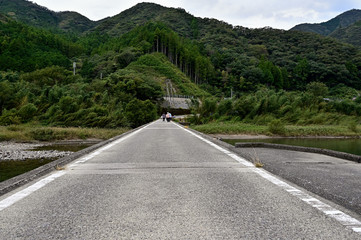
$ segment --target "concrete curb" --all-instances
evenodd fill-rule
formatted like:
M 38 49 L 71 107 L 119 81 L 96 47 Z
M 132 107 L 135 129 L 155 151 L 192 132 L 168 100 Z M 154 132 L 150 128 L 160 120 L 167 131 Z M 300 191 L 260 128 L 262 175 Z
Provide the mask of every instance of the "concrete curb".
M 125 136 L 145 126 L 145 125 L 139 127 L 117 136 L 94 145 L 87 148 L 74 153 L 68 156 L 61 158 L 39 167 L 30 171 L 14 177 L 10 179 L 4 181 L 0 183 L 0 196 L 4 195 L 12 190 L 28 183 L 29 182 L 39 178 L 53 171 L 55 171 L 57 166 L 63 166 L 91 152 L 99 148 L 108 144 Z
M 285 150 L 290 150 L 294 151 L 307 152 L 319 154 L 323 154 L 329 156 L 353 161 L 361 164 L 361 156 L 347 153 L 341 152 L 325 149 L 306 147 L 287 145 L 278 144 L 264 143 L 253 142 L 243 143 L 236 143 L 235 146 L 232 145 L 220 140 L 220 139 L 213 137 L 190 128 L 187 129 L 198 134 L 207 139 L 233 152 L 251 162 L 252 162 L 252 157 L 239 150 L 242 148 L 271 148 Z
M 235 146 L 234 146 L 230 144 L 220 140 L 220 138 L 217 138 L 203 133 L 190 128 L 187 128 L 187 130 L 188 130 L 195 133 L 212 142 L 226 149 L 236 153 L 237 152 Z M 175 123 L 182 127 L 185 127 L 180 123 Z
M 248 143 L 236 143 L 235 146 L 237 148 L 269 148 L 287 150 L 306 152 L 321 154 L 322 154 L 333 157 L 349 160 L 359 163 L 361 162 L 361 156 L 352 154 L 335 151 L 326 149 L 315 148 L 298 146 L 286 145 L 280 144 L 262 143 L 254 142 L 250 142 Z

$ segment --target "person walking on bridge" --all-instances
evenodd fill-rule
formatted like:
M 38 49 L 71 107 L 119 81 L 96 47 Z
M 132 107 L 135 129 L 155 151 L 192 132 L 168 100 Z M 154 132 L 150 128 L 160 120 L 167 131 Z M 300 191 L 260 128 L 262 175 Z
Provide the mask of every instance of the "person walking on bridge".
M 167 112 L 166 116 L 167 122 L 170 122 L 172 118 L 172 117 L 171 113 Z

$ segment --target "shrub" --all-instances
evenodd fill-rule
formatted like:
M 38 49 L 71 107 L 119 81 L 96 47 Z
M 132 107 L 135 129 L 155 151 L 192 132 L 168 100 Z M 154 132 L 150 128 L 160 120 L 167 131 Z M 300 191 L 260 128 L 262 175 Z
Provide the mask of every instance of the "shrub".
M 273 134 L 284 135 L 286 131 L 285 125 L 283 124 L 281 120 L 277 119 L 272 121 L 271 121 L 268 127 L 269 132 L 271 132 Z
M 358 132 L 357 127 L 357 122 L 354 121 L 354 122 L 349 123 L 348 128 L 350 130 L 355 133 L 357 133 Z
M 324 83 L 318 82 L 312 82 L 308 84 L 307 84 L 306 88 L 309 93 L 315 97 L 325 97 L 328 93 L 328 88 Z
M 4 110 L 2 115 L 0 117 L 0 125 L 6 125 L 4 126 L 15 124 L 20 124 L 20 118 L 17 114 L 17 113 L 16 109 L 12 109 L 8 111 L 6 110 Z
M 35 129 L 31 131 L 30 132 L 31 137 L 36 140 L 43 141 L 47 141 L 54 140 L 56 138 L 53 130 L 52 129 L 42 128 L 38 128 L 40 129 Z
M 60 109 L 65 113 L 69 113 L 76 112 L 78 110 L 78 106 L 74 98 L 73 98 L 69 96 L 65 96 L 60 99 L 59 104 Z
M 23 126 L 15 125 L 11 125 L 6 128 L 9 132 L 10 131 L 15 132 L 24 131 L 24 127 Z
M 217 113 L 221 116 L 226 115 L 231 115 L 233 109 L 232 106 L 232 100 L 228 99 L 226 100 L 222 100 L 219 104 L 217 109 Z
M 134 99 L 128 103 L 125 109 L 125 115 L 132 127 L 137 127 L 152 121 L 156 118 L 157 115 L 156 106 L 148 100 L 144 101 L 138 100 L 139 99 Z
M 18 114 L 21 118 L 23 122 L 26 122 L 31 120 L 35 115 L 38 109 L 37 108 L 34 104 L 30 103 L 23 106 L 18 110 Z

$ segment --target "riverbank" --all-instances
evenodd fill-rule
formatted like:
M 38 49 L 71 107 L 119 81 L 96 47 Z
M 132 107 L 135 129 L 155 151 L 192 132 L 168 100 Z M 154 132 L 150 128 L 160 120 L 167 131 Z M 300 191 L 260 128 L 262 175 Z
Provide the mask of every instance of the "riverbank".
M 25 161 L 31 159 L 55 159 L 67 156 L 86 147 L 93 145 L 102 141 L 103 140 L 97 139 L 87 139 L 85 140 L 70 140 L 66 141 L 46 142 L 38 142 L 36 143 L 32 142 L 26 143 L 22 143 L 11 141 L 0 142 L 0 162 L 13 160 L 16 161 Z
M 0 182 L 52 162 L 65 157 L 70 157 L 76 152 L 83 149 L 124 133 L 130 130 L 126 128 L 110 129 L 88 128 L 73 128 L 49 127 L 31 124 L 20 125 L 0 126 Z
M 27 143 L 22 143 L 10 141 L 11 142 L 0 142 L 0 182 L 1 182 L 16 176 L 27 172 L 44 165 L 62 158 L 70 156 L 74 153 L 98 143 L 103 140 L 90 139 L 88 140 L 75 140 L 65 141 L 49 142 Z
M 238 122 L 214 122 L 201 125 L 191 125 L 190 127 L 195 130 L 211 135 L 220 137 L 225 135 L 230 136 L 233 138 L 243 136 L 248 136 L 246 137 L 255 136 L 258 138 L 264 138 L 277 136 L 286 137 L 346 137 L 361 138 L 361 127 L 352 125 L 348 126 L 342 125 L 308 125 L 304 126 L 294 125 L 285 125 L 282 132 L 278 132 L 277 134 L 271 132 L 269 126 L 265 125 L 257 125 Z
M 124 133 L 130 130 L 129 128 L 104 129 L 100 128 L 88 128 L 68 127 L 64 128 L 60 127 L 51 127 L 38 125 L 28 124 L 19 125 L 0 126 L 0 142 L 4 141 L 21 142 L 41 142 L 66 141 L 77 140 L 96 139 L 105 140 Z
M 0 161 L 8 161 L 12 160 L 23 161 L 29 159 L 35 159 L 54 158 L 58 158 L 66 156 L 71 154 L 73 152 L 67 151 L 49 150 L 39 151 L 35 150 L 38 148 L 51 145 L 48 143 L 26 143 L 6 142 L 0 142 Z

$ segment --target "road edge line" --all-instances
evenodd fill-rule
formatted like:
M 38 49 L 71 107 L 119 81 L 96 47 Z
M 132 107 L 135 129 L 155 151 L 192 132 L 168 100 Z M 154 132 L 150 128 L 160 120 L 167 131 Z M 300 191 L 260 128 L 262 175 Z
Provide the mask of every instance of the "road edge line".
M 279 178 L 279 177 L 274 175 L 263 169 L 256 168 L 254 165 L 245 159 L 218 145 L 203 137 L 196 131 L 192 129 L 192 131 L 183 127 L 179 124 L 173 123 L 180 128 L 196 137 L 210 145 L 220 151 L 229 156 L 238 162 L 250 168 L 253 172 L 289 193 L 291 195 L 296 197 L 302 201 L 326 215 L 332 218 L 348 229 L 350 229 L 354 232 L 361 235 L 361 222 L 355 218 L 325 203 L 320 200 L 315 198 L 303 191 L 297 188 L 292 186 Z
M 134 129 L 129 130 L 129 131 L 122 134 L 106 140 L 82 150 L 74 153 L 70 155 L 56 160 L 44 165 L 25 173 L 19 175 L 4 181 L 0 183 L 0 197 L 13 190 L 29 183 L 40 178 L 53 171 L 55 171 L 57 166 L 64 166 L 86 155 L 88 155 L 100 148 L 101 148 L 113 142 L 123 138 L 141 129 L 143 129 L 154 123 L 155 121 L 146 124 Z

